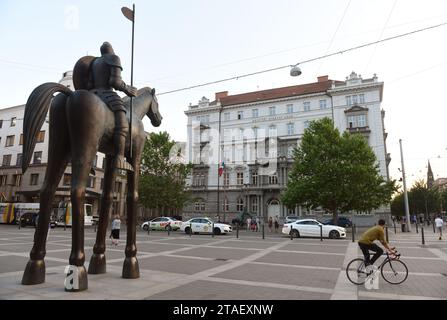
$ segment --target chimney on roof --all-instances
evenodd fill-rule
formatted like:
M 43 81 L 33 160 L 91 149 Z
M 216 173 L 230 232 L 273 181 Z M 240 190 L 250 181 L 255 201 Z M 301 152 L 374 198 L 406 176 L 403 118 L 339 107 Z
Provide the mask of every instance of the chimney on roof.
M 224 92 L 219 92 L 215 93 L 215 100 L 218 101 L 222 98 L 225 97 L 229 96 L 228 95 L 228 91 L 222 91 Z
M 325 82 L 329 80 L 328 77 L 328 75 L 324 75 L 326 76 L 321 76 L 317 77 L 319 83 L 320 82 Z

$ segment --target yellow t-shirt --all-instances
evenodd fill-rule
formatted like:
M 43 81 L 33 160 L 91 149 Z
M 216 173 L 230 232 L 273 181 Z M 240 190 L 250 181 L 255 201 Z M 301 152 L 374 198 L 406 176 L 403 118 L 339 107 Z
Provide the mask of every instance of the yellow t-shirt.
M 358 242 L 361 243 L 369 245 L 373 243 L 375 240 L 379 240 L 384 242 L 386 243 L 385 237 L 384 230 L 381 226 L 377 225 L 367 230 L 360 238 Z

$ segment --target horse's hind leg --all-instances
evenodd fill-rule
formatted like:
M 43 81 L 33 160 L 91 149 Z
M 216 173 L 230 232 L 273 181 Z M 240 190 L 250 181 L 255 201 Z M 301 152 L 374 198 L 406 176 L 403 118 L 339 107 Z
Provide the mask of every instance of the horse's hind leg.
M 88 271 L 89 274 L 99 274 L 106 273 L 106 267 L 105 248 L 106 250 L 105 240 L 110 212 L 112 206 L 113 196 L 113 186 L 116 175 L 115 167 L 114 169 L 113 164 L 114 156 L 107 155 L 105 159 L 106 163 L 104 177 L 104 185 L 101 200 L 98 229 L 97 231 L 95 244 L 93 248 L 93 254 L 90 260 Z
M 55 120 L 50 123 L 50 130 L 48 158 L 48 162 L 43 185 L 40 194 L 40 207 L 38 223 L 35 233 L 33 247 L 30 253 L 30 259 L 26 266 L 22 279 L 22 284 L 27 285 L 39 284 L 45 282 L 45 266 L 44 259 L 46 252 L 45 248 L 53 202 L 55 192 L 62 175 L 65 170 L 69 157 L 69 142 L 67 128 L 65 121 L 65 99 L 62 95 L 58 95 L 54 100 L 50 113 L 50 118 Z

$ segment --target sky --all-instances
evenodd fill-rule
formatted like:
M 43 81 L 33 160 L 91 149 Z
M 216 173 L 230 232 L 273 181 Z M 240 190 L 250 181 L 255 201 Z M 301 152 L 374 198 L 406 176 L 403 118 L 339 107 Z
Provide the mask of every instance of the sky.
M 186 128 L 187 118 L 184 114 L 190 103 L 195 104 L 204 96 L 213 101 L 215 92 L 226 91 L 233 94 L 315 82 L 318 76 L 327 75 L 333 80 L 343 80 L 353 71 L 368 79 L 376 74 L 384 84 L 382 107 L 385 112 L 385 128 L 388 133 L 387 147 L 392 159 L 389 167 L 391 178 L 399 181 L 402 169 L 399 138 L 402 142 L 407 188 L 420 179 L 426 179 L 428 160 L 431 165 L 435 178 L 447 177 L 447 101 L 445 95 L 447 84 L 447 25 L 375 45 L 300 65 L 302 76 L 290 77 L 288 68 L 240 79 L 164 95 L 168 91 L 277 67 L 290 65 L 363 44 L 447 22 L 447 1 L 443 0 L 274 0 L 245 0 L 207 1 L 203 0 L 127 1 L 70 1 L 0 0 L 0 109 L 25 103 L 32 90 L 43 82 L 59 82 L 64 71 L 71 70 L 78 59 L 86 54 L 98 56 L 100 44 L 108 40 L 121 58 L 124 69 L 122 78 L 130 84 L 131 23 L 122 16 L 121 7 L 136 4 L 134 83 L 137 87 L 147 86 L 155 88 L 164 120 L 160 128 L 152 128 L 148 119 L 144 121 L 146 131 L 167 131 L 176 141 L 186 141 Z

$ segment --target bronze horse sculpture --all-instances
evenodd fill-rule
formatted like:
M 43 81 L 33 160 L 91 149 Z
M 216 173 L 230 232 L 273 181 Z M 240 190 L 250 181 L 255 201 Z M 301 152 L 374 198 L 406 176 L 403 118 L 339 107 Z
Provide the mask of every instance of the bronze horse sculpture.
M 84 208 L 86 185 L 97 151 L 106 154 L 105 161 L 104 186 L 101 199 L 98 228 L 92 256 L 89 265 L 88 274 L 106 273 L 105 242 L 109 216 L 112 208 L 112 190 L 116 175 L 116 171 L 113 165 L 114 149 L 113 145 L 114 117 L 113 113 L 99 97 L 86 90 L 73 91 L 59 83 L 44 83 L 35 89 L 30 95 L 25 108 L 23 134 L 23 157 L 22 170 L 24 174 L 29 165 L 40 129 L 49 110 L 49 141 L 48 162 L 43 185 L 40 194 L 40 209 L 38 223 L 34 237 L 34 244 L 21 283 L 28 286 L 45 282 L 45 266 L 46 242 L 55 191 L 70 160 L 72 168 L 71 197 L 72 207 L 72 246 L 69 262 L 70 267 L 75 269 L 76 287 L 69 289 L 65 288 L 66 291 L 82 291 L 88 288 L 87 274 L 84 264 L 85 260 L 84 245 Z M 136 255 L 136 213 L 138 198 L 138 184 L 140 163 L 146 135 L 145 135 L 142 119 L 146 114 L 154 127 L 160 126 L 162 118 L 159 112 L 155 89 L 141 88 L 133 100 L 131 137 L 132 141 L 132 154 L 130 154 L 130 135 L 127 136 L 125 154 L 135 171 L 127 173 L 128 188 L 126 201 L 127 209 L 127 237 L 122 275 L 123 278 L 133 279 L 139 277 L 139 267 Z M 124 98 L 125 105 L 128 110 L 130 98 Z M 126 117 L 129 121 L 129 111 Z M 60 93 L 53 98 L 56 92 Z

